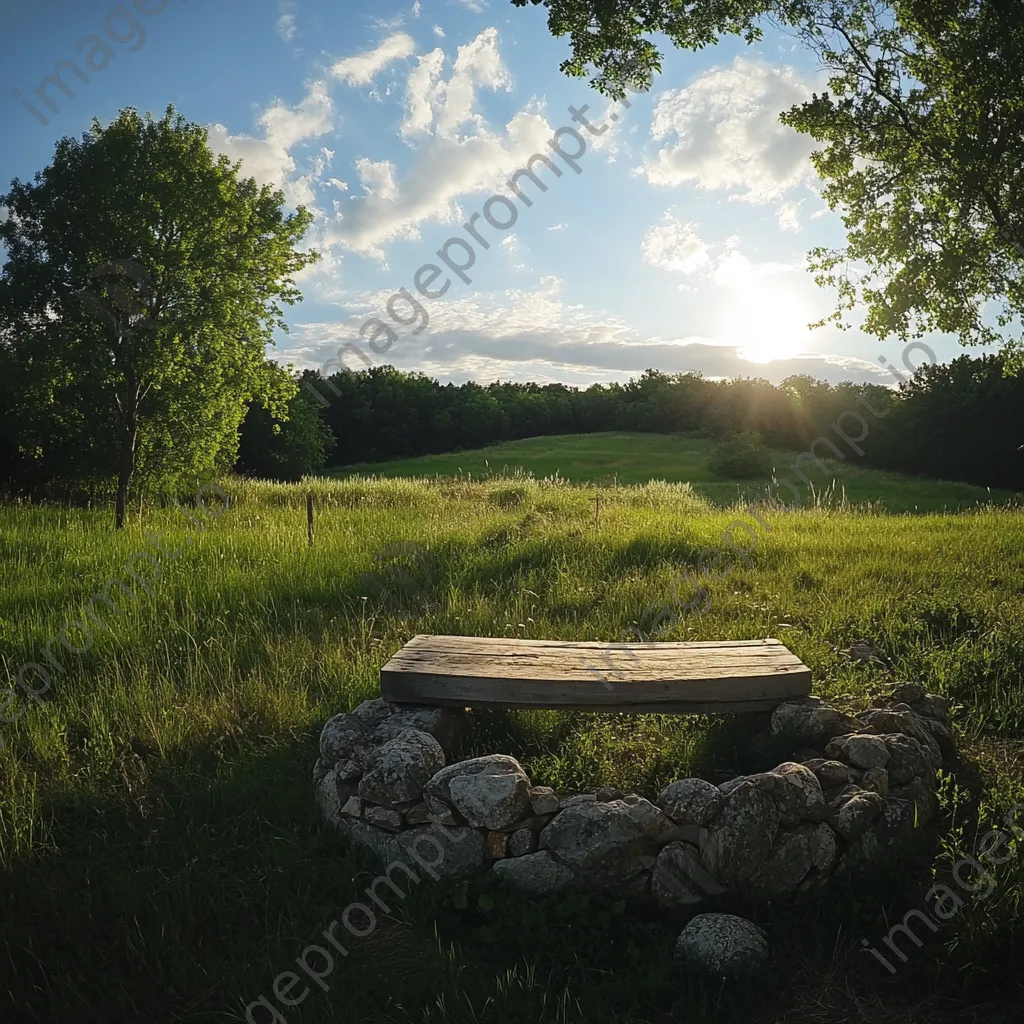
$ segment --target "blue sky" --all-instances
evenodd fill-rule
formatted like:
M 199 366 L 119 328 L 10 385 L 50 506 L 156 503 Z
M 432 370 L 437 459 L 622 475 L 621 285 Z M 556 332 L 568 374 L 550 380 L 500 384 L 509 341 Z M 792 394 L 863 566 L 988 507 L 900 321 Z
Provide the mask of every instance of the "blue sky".
M 85 131 L 94 115 L 106 123 L 124 106 L 161 114 L 169 103 L 209 129 L 212 147 L 242 161 L 243 172 L 283 189 L 290 207 L 303 202 L 317 218 L 306 242 L 323 255 L 300 279 L 305 301 L 287 311 L 290 333 L 279 338 L 274 357 L 299 367 L 321 366 L 347 341 L 367 350 L 358 330 L 401 287 L 414 292 L 414 273 L 452 236 L 468 237 L 462 226 L 497 191 L 513 196 L 504 182 L 562 126 L 577 128 L 588 145 L 577 174 L 556 159 L 562 177 L 539 171 L 549 184 L 504 232 L 485 225 L 489 249 L 476 246 L 474 267 L 437 299 L 420 299 L 430 324 L 415 336 L 407 327 L 387 354 L 369 357 L 446 380 L 556 380 L 579 384 L 628 378 L 647 368 L 781 379 L 791 373 L 893 384 L 878 356 L 900 365 L 901 345 L 830 327 L 808 331 L 805 324 L 832 310 L 834 296 L 816 287 L 803 265 L 811 246 L 842 244 L 842 222 L 825 208 L 809 163 L 809 141 L 777 123 L 777 114 L 825 84 L 813 63 L 785 36 L 773 34 L 754 47 L 732 40 L 694 55 L 669 50 L 653 90 L 614 110 L 582 80 L 568 80 L 557 71 L 568 44 L 548 36 L 543 7 L 517 9 L 504 0 L 420 0 L 394 4 L 327 0 L 141 0 L 116 5 L 107 0 L 39 0 L 0 12 L 0 36 L 8 42 L 0 112 L 0 179 L 29 178 L 50 160 L 56 139 Z M 33 94 L 40 81 L 65 60 L 77 62 L 89 82 L 64 71 L 73 99 L 49 87 L 50 108 Z M 942 361 L 962 352 L 953 339 L 925 338 Z M 583 108 L 600 135 L 573 124 L 568 107 Z

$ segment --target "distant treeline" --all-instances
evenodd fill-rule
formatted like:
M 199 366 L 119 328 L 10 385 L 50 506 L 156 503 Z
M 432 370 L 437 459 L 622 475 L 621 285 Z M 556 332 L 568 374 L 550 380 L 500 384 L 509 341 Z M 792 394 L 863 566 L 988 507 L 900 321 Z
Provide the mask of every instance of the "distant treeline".
M 670 375 L 651 369 L 625 384 L 598 384 L 582 389 L 561 384 L 511 383 L 443 385 L 430 377 L 385 366 L 323 378 L 308 370 L 299 376 L 300 389 L 289 405 L 289 420 L 277 424 L 263 408 L 253 406 L 242 424 L 234 467 L 247 475 L 292 480 L 328 467 L 477 448 L 498 442 L 545 435 L 607 431 L 700 432 L 716 438 L 753 430 L 770 446 L 802 451 L 813 448 L 819 458 L 840 455 L 858 464 L 1024 492 L 1024 376 L 1006 377 L 999 356 L 961 357 L 948 364 L 924 366 L 896 389 L 845 382 L 834 386 L 803 374 L 790 377 L 777 386 L 760 379 L 708 380 L 695 373 Z M 0 380 L 0 493 L 81 499 L 84 489 L 69 473 L 75 459 L 74 444 L 47 446 L 48 458 L 38 458 L 13 440 L 24 435 Z M 108 497 L 105 483 L 89 484 L 90 496 Z
M 606 431 L 703 432 L 717 437 L 748 430 L 758 432 L 770 446 L 806 451 L 817 437 L 827 437 L 847 457 L 871 466 L 1013 490 L 1024 487 L 1024 376 L 1005 377 L 1001 358 L 962 356 L 945 365 L 925 365 L 896 390 L 880 386 L 845 383 L 833 386 L 806 375 L 791 376 L 777 386 L 760 379 L 713 381 L 692 373 L 670 375 L 651 369 L 625 384 L 597 384 L 581 389 L 560 384 L 512 383 L 444 385 L 420 373 L 406 373 L 389 366 L 331 376 L 326 382 L 314 373 L 303 374 L 303 390 L 318 407 L 335 440 L 326 461 L 333 466 L 473 448 L 524 437 Z M 858 457 L 830 426 L 838 421 L 844 434 L 855 439 L 863 431 L 856 416 L 863 416 L 867 434 L 858 444 L 865 454 Z M 822 458 L 834 454 L 823 443 L 816 450 Z

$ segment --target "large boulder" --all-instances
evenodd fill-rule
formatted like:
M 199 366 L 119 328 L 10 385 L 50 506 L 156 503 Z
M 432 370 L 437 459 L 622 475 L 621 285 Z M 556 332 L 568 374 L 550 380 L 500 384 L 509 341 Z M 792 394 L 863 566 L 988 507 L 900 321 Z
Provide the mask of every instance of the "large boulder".
M 547 849 L 521 856 L 495 861 L 492 870 L 495 876 L 503 882 L 524 891 L 536 894 L 545 894 L 555 892 L 568 886 L 575 880 L 572 871 L 556 861 Z
M 647 800 L 636 797 L 629 800 L 596 801 L 576 803 L 562 810 L 541 833 L 540 845 L 549 850 L 579 876 L 600 886 L 618 883 L 650 867 L 656 850 L 674 831 L 673 823 L 656 807 Z
M 458 762 L 440 770 L 430 779 L 425 788 L 428 798 L 451 805 L 470 823 L 478 827 L 496 830 L 505 829 L 532 815 L 530 782 L 527 774 L 515 758 L 505 755 L 490 755 Z
M 531 811 L 528 779 L 524 775 L 515 773 L 482 771 L 456 777 L 449 783 L 449 791 L 452 804 L 470 825 L 491 830 L 509 829 Z
M 766 934 L 750 921 L 730 914 L 708 914 L 696 915 L 684 928 L 677 941 L 676 956 L 693 968 L 717 977 L 721 977 L 751 974 L 767 966 L 769 950 Z
M 394 806 L 419 800 L 428 781 L 444 766 L 445 756 L 440 744 L 433 736 L 415 729 L 407 729 L 393 739 L 376 748 L 369 757 L 358 790 L 360 796 L 374 803 L 386 806 Z
M 856 719 L 824 704 L 817 698 L 809 697 L 798 701 L 788 702 L 777 706 L 771 714 L 771 734 L 793 741 L 806 744 L 815 749 L 819 749 L 833 737 L 847 733 L 860 731 L 861 725 Z
M 743 882 L 759 868 L 770 852 L 780 824 L 780 816 L 771 794 L 747 779 L 728 793 L 718 814 L 703 838 L 701 856 L 715 876 L 726 885 Z
M 662 790 L 656 801 L 657 806 L 676 823 L 682 825 L 690 824 L 700 826 L 706 825 L 717 814 L 723 799 L 723 795 L 717 786 L 698 778 L 684 778 L 671 783 Z

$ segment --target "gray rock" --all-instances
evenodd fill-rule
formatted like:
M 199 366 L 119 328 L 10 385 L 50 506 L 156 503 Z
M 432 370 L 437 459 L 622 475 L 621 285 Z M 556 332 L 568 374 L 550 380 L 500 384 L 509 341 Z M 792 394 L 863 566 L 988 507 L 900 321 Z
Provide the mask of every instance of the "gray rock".
M 348 817 L 358 818 L 362 816 L 363 810 L 363 802 L 361 798 L 356 795 L 352 795 L 344 804 L 341 808 L 340 813 Z
M 708 824 L 720 809 L 724 796 L 717 786 L 698 778 L 684 778 L 671 783 L 663 789 L 657 798 L 656 803 L 666 815 L 678 824 L 702 826 Z
M 949 709 L 950 702 L 946 697 L 936 694 L 927 694 L 922 700 L 913 705 L 914 711 L 922 718 L 929 718 L 938 720 L 947 725 L 951 724 Z
M 331 764 L 318 757 L 315 763 L 313 771 L 313 779 L 314 785 L 319 783 L 333 767 Z
M 401 830 L 403 825 L 403 819 L 402 814 L 395 810 L 380 806 L 371 805 L 366 807 L 363 816 L 367 823 L 392 832 L 397 832 Z
M 380 698 L 376 698 L 362 702 L 349 713 L 360 723 L 367 735 L 372 734 L 374 730 L 398 710 L 400 705 L 387 702 Z
M 859 784 L 863 789 L 872 791 L 877 793 L 883 797 L 887 797 L 889 790 L 889 775 L 887 770 L 883 768 L 869 768 L 862 772 Z
M 451 750 L 466 721 L 466 713 L 459 709 L 436 707 L 424 707 L 412 705 L 392 705 L 398 709 L 378 725 L 372 734 L 372 739 L 375 744 L 381 744 L 396 737 L 405 730 L 410 728 L 431 734 L 446 752 Z
M 584 803 L 591 803 L 596 802 L 596 794 L 590 793 L 567 795 L 560 798 L 559 805 L 559 809 L 564 809 Z
M 660 907 L 672 908 L 700 902 L 705 895 L 720 895 L 726 891 L 703 864 L 696 849 L 685 843 L 674 841 L 661 848 L 654 865 L 651 878 L 651 894 Z
M 924 724 L 924 720 L 912 711 L 903 711 L 880 709 L 871 709 L 860 716 L 862 722 L 872 728 L 874 732 L 880 735 L 887 735 L 897 733 L 909 736 L 920 743 L 924 754 L 936 770 L 942 766 L 942 755 L 939 746 Z
M 860 730 L 860 724 L 854 718 L 824 704 L 817 698 L 811 697 L 798 701 L 784 703 L 775 708 L 771 717 L 771 734 L 818 748 L 835 736 Z
M 530 814 L 531 810 L 529 779 L 517 760 L 505 755 L 491 755 L 458 762 L 443 769 L 430 779 L 426 787 L 427 796 L 436 796 L 448 802 L 473 826 L 495 830 L 507 829 Z
M 901 733 L 891 733 L 883 736 L 890 758 L 887 767 L 890 785 L 899 785 L 907 783 L 918 777 L 933 775 L 934 771 L 930 758 L 926 756 L 919 741 Z
M 901 703 L 912 704 L 916 701 L 922 700 L 926 695 L 926 690 L 925 686 L 919 683 L 903 683 L 896 686 L 891 693 L 891 699 L 896 703 Z
M 921 723 L 937 744 L 945 764 L 955 763 L 957 757 L 957 751 L 954 736 L 950 725 L 940 719 L 929 717 L 920 717 Z
M 537 848 L 538 838 L 537 832 L 531 829 L 518 829 L 510 834 L 508 841 L 508 856 L 513 857 L 521 857 L 535 852 Z
M 766 934 L 750 921 L 730 914 L 708 914 L 696 915 L 684 928 L 677 941 L 676 956 L 695 969 L 717 977 L 753 974 L 766 966 L 769 958 L 769 949 Z
M 780 822 L 780 816 L 772 795 L 746 780 L 726 796 L 721 810 L 708 830 L 701 852 L 702 859 L 714 875 L 725 885 L 731 885 L 744 881 L 753 874 L 770 853 Z
M 839 835 L 850 841 L 859 837 L 880 813 L 885 801 L 879 794 L 850 785 L 841 789 L 829 803 L 830 813 L 827 822 Z
M 906 802 L 913 808 L 916 820 L 919 824 L 924 824 L 933 820 L 939 812 L 939 803 L 937 795 L 934 789 L 928 782 L 921 778 L 917 778 L 908 783 L 890 787 L 889 794 L 893 799 Z
M 338 831 L 342 820 L 341 811 L 344 802 L 339 792 L 337 775 L 332 768 L 321 780 L 316 789 L 316 797 L 320 818 L 330 830 Z
M 550 851 L 575 872 L 597 885 L 607 885 L 622 881 L 650 865 L 649 858 L 674 828 L 672 822 L 650 802 L 642 799 L 629 805 L 623 800 L 604 802 L 581 802 L 563 809 L 541 833 L 541 846 Z
M 399 833 L 394 833 L 372 826 L 361 820 L 342 819 L 342 833 L 352 844 L 365 849 L 384 865 L 397 861 L 407 864 L 421 878 L 461 878 L 472 874 L 483 866 L 483 837 L 478 831 L 465 827 L 447 829 L 432 825 L 409 829 Z
M 360 796 L 377 804 L 388 806 L 419 800 L 426 784 L 444 765 L 445 755 L 437 740 L 427 733 L 412 729 L 407 730 L 376 748 L 367 760 L 358 791 Z
M 351 714 L 340 714 L 334 716 L 325 723 L 320 738 L 320 756 L 323 761 L 333 766 L 340 778 L 347 780 L 358 778 L 362 773 L 373 748 L 365 729 L 357 717 Z
M 889 755 L 883 738 L 874 734 L 855 733 L 837 737 L 830 741 L 825 748 L 826 755 L 835 759 L 847 761 L 859 768 L 883 768 L 888 761 Z
M 770 853 L 744 884 L 744 888 L 757 898 L 770 899 L 781 897 L 795 891 L 813 867 L 808 833 L 800 828 L 780 830 Z
M 612 787 L 602 787 L 595 792 L 595 797 L 598 802 L 610 802 L 614 800 L 622 800 L 627 794 L 623 790 Z
M 858 872 L 891 864 L 908 842 L 915 829 L 915 812 L 912 804 L 904 800 L 891 798 L 885 801 L 881 813 L 869 829 L 848 846 L 839 863 L 839 870 L 846 872 Z
M 403 817 L 407 825 L 418 825 L 425 824 L 433 820 L 433 817 L 430 809 L 426 802 L 420 802 L 403 812 Z
M 846 785 L 851 780 L 848 766 L 840 761 L 822 758 L 814 758 L 803 762 L 814 774 L 823 790 L 842 785 Z
M 547 850 L 521 856 L 503 859 L 495 862 L 492 869 L 495 876 L 505 883 L 525 891 L 536 894 L 548 894 L 565 888 L 574 882 L 573 872 L 556 861 Z
M 530 792 L 531 807 L 534 815 L 542 815 L 553 814 L 559 810 L 559 798 L 551 787 L 533 786 Z
M 807 835 L 809 853 L 811 857 L 812 867 L 816 873 L 827 874 L 835 864 L 838 850 L 836 835 L 827 823 L 801 825 L 799 829 Z
M 828 810 L 822 788 L 815 774 L 806 766 L 792 762 L 785 762 L 774 769 L 772 774 L 781 778 L 785 785 L 776 789 L 773 795 L 781 815 L 785 812 L 787 816 L 794 815 L 801 821 L 820 822 L 827 816 Z

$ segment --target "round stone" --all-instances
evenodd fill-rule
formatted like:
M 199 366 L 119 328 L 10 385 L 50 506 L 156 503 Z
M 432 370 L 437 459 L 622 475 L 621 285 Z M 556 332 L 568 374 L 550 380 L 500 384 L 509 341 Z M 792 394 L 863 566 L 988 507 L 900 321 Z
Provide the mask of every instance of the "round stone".
M 750 974 L 764 967 L 768 963 L 769 951 L 767 937 L 762 929 L 746 919 L 730 914 L 707 913 L 695 916 L 684 928 L 677 941 L 676 956 L 691 966 L 705 973 L 720 977 Z

